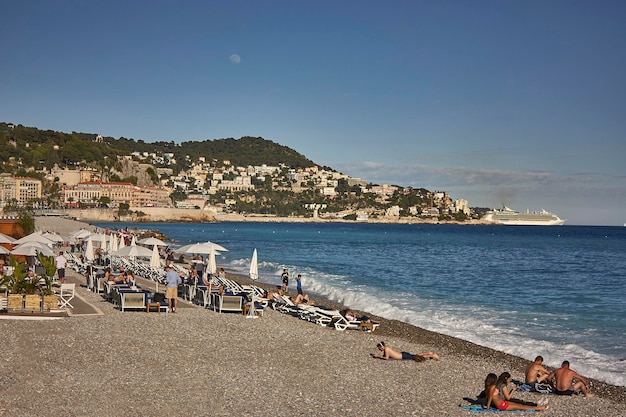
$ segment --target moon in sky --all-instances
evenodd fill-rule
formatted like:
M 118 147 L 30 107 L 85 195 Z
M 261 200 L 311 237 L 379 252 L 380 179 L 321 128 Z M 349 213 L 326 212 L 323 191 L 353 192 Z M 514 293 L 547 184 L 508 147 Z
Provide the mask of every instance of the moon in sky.
M 239 64 L 241 61 L 240 55 L 234 54 L 229 57 L 230 61 L 235 64 Z

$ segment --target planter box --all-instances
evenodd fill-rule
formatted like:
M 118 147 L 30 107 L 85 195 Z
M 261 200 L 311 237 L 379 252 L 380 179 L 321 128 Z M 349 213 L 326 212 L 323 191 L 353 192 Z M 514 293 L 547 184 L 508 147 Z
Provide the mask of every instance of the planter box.
M 41 311 L 41 296 L 38 294 L 29 294 L 24 296 L 24 310 L 35 311 Z
M 23 308 L 23 295 L 21 294 L 9 294 L 7 298 L 7 306 L 8 310 L 22 310 Z
M 44 295 L 43 298 L 43 305 L 42 307 L 43 311 L 48 311 L 59 308 L 58 307 L 58 296 L 53 294 L 51 295 Z

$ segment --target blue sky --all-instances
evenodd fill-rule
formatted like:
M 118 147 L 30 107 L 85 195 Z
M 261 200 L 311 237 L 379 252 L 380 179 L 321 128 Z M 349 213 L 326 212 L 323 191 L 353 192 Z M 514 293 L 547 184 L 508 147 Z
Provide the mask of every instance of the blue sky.
M 294 149 L 318 163 L 368 181 L 448 191 L 453 198 L 466 198 L 471 206 L 496 207 L 504 203 L 518 210 L 546 208 L 568 219 L 568 224 L 621 225 L 626 221 L 626 24 L 626 1 L 493 0 L 461 1 L 199 1 L 23 1 L 5 4 L 0 29 L 0 120 L 45 129 L 99 133 L 107 136 L 170 141 L 215 139 L 228 137 L 261 136 Z

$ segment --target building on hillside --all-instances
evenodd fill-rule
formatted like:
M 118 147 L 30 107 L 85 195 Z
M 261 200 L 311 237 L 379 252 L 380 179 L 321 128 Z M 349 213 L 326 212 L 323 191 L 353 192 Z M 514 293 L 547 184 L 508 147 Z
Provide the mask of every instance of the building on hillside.
M 132 200 L 130 206 L 133 207 L 171 207 L 170 190 L 154 187 L 144 187 L 136 186 L 133 191 Z
M 64 199 L 65 206 L 71 206 L 75 207 L 79 204 L 97 204 L 102 197 L 108 197 L 112 206 L 119 206 L 120 203 L 131 204 L 133 198 L 133 194 L 135 186 L 131 183 L 119 182 L 105 182 L 98 181 L 94 182 L 82 182 L 78 184 L 72 189 L 65 190 Z
M 179 201 L 175 204 L 177 208 L 186 209 L 204 209 L 207 204 L 207 201 L 203 198 L 195 197 L 191 197 L 184 200 Z
M 34 178 L 22 177 L 14 177 L 3 173 L 0 177 L 0 208 L 3 208 L 7 205 L 14 203 L 19 207 L 23 207 L 27 206 L 31 203 L 42 198 L 42 184 L 40 180 Z

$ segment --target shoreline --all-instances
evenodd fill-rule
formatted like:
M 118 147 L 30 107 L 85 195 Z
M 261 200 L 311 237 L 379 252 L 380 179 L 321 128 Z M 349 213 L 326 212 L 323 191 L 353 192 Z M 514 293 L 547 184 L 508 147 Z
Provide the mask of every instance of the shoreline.
M 381 323 L 374 334 L 376 338 L 393 337 L 415 344 L 432 346 L 436 353 L 440 347 L 466 357 L 477 358 L 489 358 L 498 362 L 507 364 L 509 368 L 503 369 L 499 372 L 507 371 L 511 373 L 514 378 L 523 378 L 526 367 L 531 361 L 526 359 L 455 337 L 435 332 L 394 319 L 387 319 L 373 314 L 367 311 L 351 309 L 361 315 L 366 315 Z M 626 404 L 626 388 L 614 385 L 592 378 L 588 378 L 593 384 L 592 392 L 601 398 L 611 399 L 621 404 Z M 256 285 L 269 291 L 275 289 L 276 285 L 252 280 L 244 275 L 227 271 L 228 275 L 236 281 L 244 285 Z M 310 296 L 314 305 L 320 305 L 339 310 L 348 308 L 343 305 L 311 292 Z M 546 366 L 551 372 L 553 368 Z

